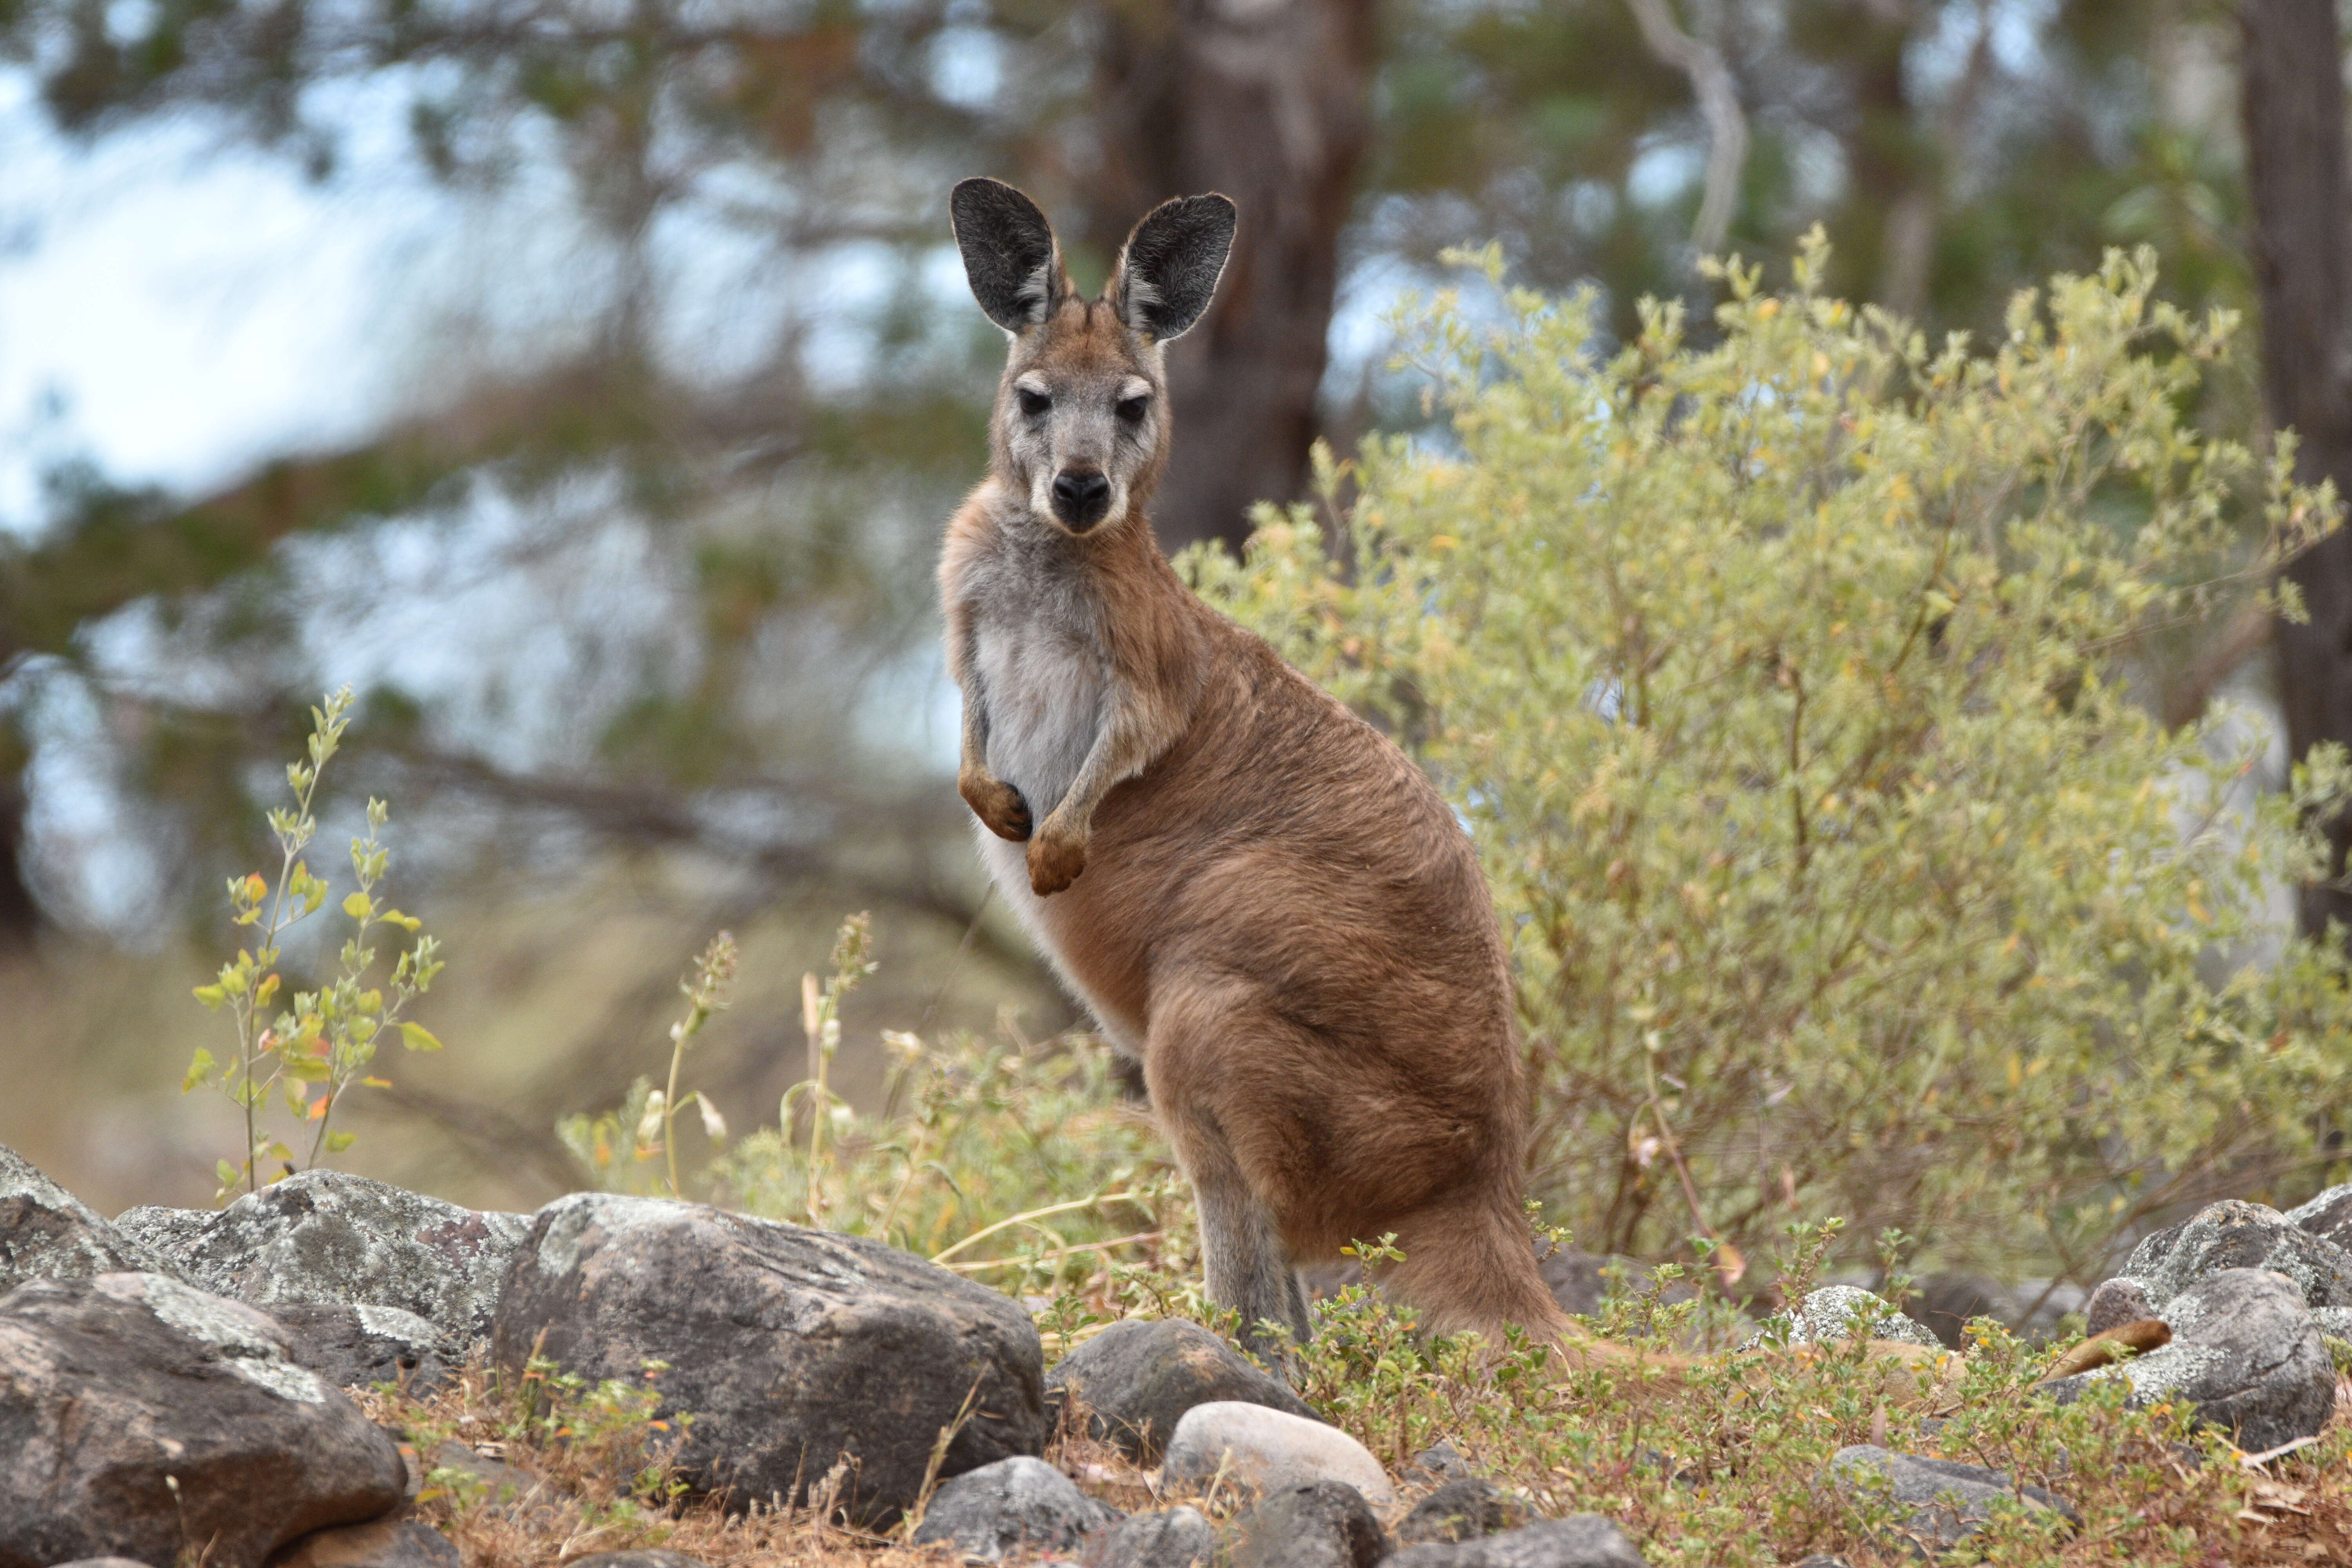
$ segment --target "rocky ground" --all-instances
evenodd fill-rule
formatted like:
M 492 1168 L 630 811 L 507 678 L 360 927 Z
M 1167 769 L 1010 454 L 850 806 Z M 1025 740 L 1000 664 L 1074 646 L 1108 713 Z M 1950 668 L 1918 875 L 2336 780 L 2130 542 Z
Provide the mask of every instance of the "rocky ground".
M 768 1563 L 1051 1562 L 1108 1567 L 1576 1568 L 1772 1562 L 2352 1563 L 2352 1409 L 2338 1414 L 2352 1322 L 2352 1186 L 2289 1213 L 2224 1202 L 2147 1239 L 2083 1303 L 2096 1341 L 2040 1349 L 1980 1321 L 1961 1350 L 1851 1286 L 1813 1290 L 1737 1352 L 1650 1373 L 1609 1364 L 1567 1374 L 1531 1353 L 1448 1364 L 1373 1310 L 1337 1319 L 1286 1386 L 1195 1321 L 1135 1316 L 1045 1339 L 1022 1303 L 889 1247 L 688 1204 L 581 1193 L 527 1215 L 478 1214 L 358 1177 L 311 1172 L 212 1212 L 135 1209 L 109 1223 L 11 1152 L 0 1157 L 0 1568 L 120 1559 L 160 1568 L 444 1568 L 565 1563 L 630 1568 Z M 1549 1258 L 1546 1275 L 1574 1310 L 1597 1304 L 1594 1259 Z

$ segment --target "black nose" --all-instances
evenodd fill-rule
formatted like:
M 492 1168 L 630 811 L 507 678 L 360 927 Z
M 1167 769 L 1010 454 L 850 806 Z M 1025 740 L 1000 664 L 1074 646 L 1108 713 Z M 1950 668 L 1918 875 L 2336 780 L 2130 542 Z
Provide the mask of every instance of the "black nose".
M 1108 510 L 1110 485 L 1107 477 L 1097 469 L 1066 469 L 1055 478 L 1052 487 L 1053 507 L 1062 521 L 1075 531 L 1084 531 L 1100 521 Z

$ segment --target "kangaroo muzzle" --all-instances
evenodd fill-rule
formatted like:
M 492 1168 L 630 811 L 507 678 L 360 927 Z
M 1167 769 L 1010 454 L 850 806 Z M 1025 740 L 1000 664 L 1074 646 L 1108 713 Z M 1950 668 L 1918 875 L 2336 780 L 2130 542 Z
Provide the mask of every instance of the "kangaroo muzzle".
M 1052 507 L 1056 519 L 1074 533 L 1084 533 L 1103 521 L 1110 508 L 1112 488 L 1108 479 L 1100 469 L 1074 468 L 1063 469 L 1055 478 L 1051 488 Z

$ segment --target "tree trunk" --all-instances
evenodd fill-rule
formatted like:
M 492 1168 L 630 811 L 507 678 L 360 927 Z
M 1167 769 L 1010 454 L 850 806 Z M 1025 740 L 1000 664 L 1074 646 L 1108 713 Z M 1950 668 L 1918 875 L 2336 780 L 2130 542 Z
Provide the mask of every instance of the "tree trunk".
M 2245 0 L 2239 12 L 2242 36 L 2242 106 L 2254 230 L 2252 250 L 2261 311 L 2265 395 L 2273 425 L 2298 432 L 2297 477 L 2309 482 L 2333 478 L 2339 494 L 2352 496 L 2352 421 L 2348 421 L 2344 371 L 2352 234 L 2347 231 L 2346 102 L 2335 0 Z M 2352 531 L 2337 531 L 2285 568 L 2309 612 L 2305 622 L 2279 621 L 2274 627 L 2275 658 L 2291 754 L 2300 761 L 2319 742 L 2352 744 Z M 2302 890 L 2299 919 L 2306 934 L 2322 935 L 2332 920 L 2352 928 L 2352 892 L 2316 884 Z M 2352 818 L 2330 821 L 2334 871 L 2342 876 Z
M 1374 18 L 1369 0 L 1159 0 L 1106 8 L 1098 81 L 1102 201 L 1092 208 L 1089 237 L 1107 257 L 1145 209 L 1171 195 L 1222 190 L 1239 205 L 1240 229 L 1213 310 L 1196 330 L 1168 351 L 1177 445 L 1153 513 L 1158 534 L 1170 551 L 1211 538 L 1239 550 L 1255 501 L 1295 500 L 1304 489 L 1336 288 L 1339 235 L 1350 212 L 1357 172 L 1369 138 Z

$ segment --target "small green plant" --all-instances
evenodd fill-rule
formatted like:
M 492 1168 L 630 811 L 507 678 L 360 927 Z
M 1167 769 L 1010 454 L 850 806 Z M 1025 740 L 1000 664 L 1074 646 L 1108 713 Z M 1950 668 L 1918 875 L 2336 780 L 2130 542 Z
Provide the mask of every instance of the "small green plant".
M 268 1010 L 285 986 L 278 967 L 284 933 L 322 909 L 331 891 L 328 879 L 313 874 L 301 856 L 318 831 L 314 807 L 320 781 L 347 727 L 353 697 L 347 685 L 315 706 L 306 760 L 289 763 L 285 775 L 295 804 L 271 809 L 268 819 L 282 855 L 275 882 L 257 872 L 228 881 L 228 896 L 236 926 L 257 928 L 256 943 L 222 966 L 214 983 L 194 988 L 206 1008 L 229 1014 L 236 1032 L 236 1051 L 224 1063 L 198 1047 L 183 1081 L 183 1093 L 208 1084 L 228 1096 L 244 1112 L 245 1143 L 242 1162 L 218 1162 L 216 1204 L 243 1186 L 257 1191 L 263 1162 L 277 1161 L 280 1175 L 294 1173 L 296 1157 L 287 1142 L 268 1130 L 262 1111 L 276 1091 L 296 1125 L 295 1142 L 308 1141 L 302 1169 L 350 1146 L 354 1135 L 331 1127 L 342 1094 L 354 1086 L 390 1087 L 369 1071 L 384 1035 L 395 1032 L 406 1049 L 437 1051 L 442 1045 L 428 1030 L 402 1016 L 443 969 L 436 940 L 420 932 L 421 921 L 377 900 L 391 855 L 379 838 L 389 814 L 382 800 L 368 800 L 365 833 L 351 841 L 355 889 L 339 906 L 353 927 L 339 951 L 336 972 L 318 990 L 293 993 L 290 1005 L 271 1016 Z M 386 981 L 372 983 L 378 955 L 373 934 L 383 926 L 416 937 L 413 946 L 395 952 Z
M 823 1226 L 825 1222 L 825 1142 L 828 1130 L 851 1121 L 853 1109 L 830 1089 L 830 1071 L 841 1041 L 840 1004 L 877 966 L 871 960 L 871 915 L 862 912 L 844 919 L 829 959 L 829 974 L 821 984 L 815 973 L 805 973 L 803 984 L 803 1025 L 807 1047 L 807 1076 L 786 1092 L 780 1106 L 779 1125 L 789 1129 L 803 1121 L 806 1126 L 805 1219 L 811 1226 Z
M 688 1101 L 695 1105 L 712 1147 L 723 1150 L 729 1133 L 723 1117 L 706 1094 L 697 1089 L 680 1097 L 679 1079 L 686 1054 L 713 1014 L 724 1008 L 740 957 L 732 933 L 721 931 L 704 950 L 679 987 L 689 1002 L 686 1016 L 670 1026 L 672 1053 L 666 1089 L 658 1089 L 640 1077 L 617 1111 L 569 1116 L 558 1123 L 557 1133 L 568 1149 L 612 1191 L 635 1191 L 644 1186 L 629 1173 L 658 1156 L 666 1158 L 668 1195 L 683 1197 L 677 1153 L 676 1118 Z

